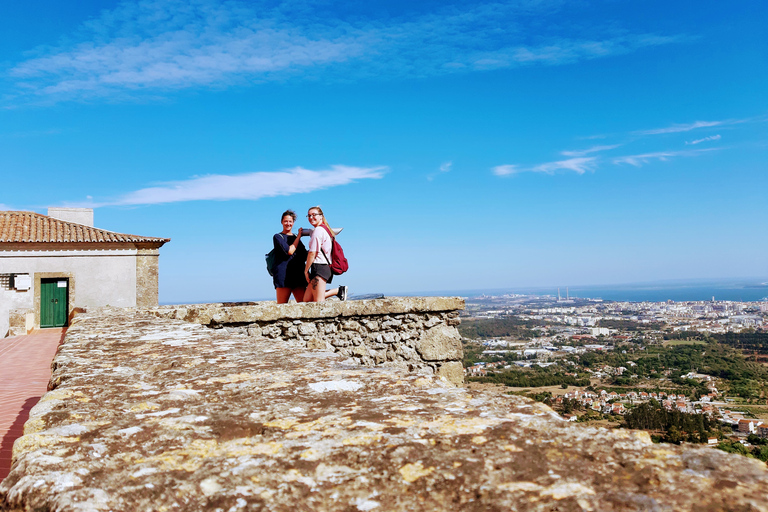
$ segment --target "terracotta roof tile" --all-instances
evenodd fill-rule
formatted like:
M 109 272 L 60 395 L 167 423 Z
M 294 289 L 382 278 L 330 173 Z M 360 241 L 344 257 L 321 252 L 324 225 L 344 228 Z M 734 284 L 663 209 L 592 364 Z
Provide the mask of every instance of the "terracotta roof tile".
M 0 243 L 70 243 L 74 242 L 97 243 L 131 242 L 136 243 L 164 243 L 171 240 L 166 238 L 147 237 L 113 232 L 57 219 L 33 212 L 17 211 L 0 211 Z

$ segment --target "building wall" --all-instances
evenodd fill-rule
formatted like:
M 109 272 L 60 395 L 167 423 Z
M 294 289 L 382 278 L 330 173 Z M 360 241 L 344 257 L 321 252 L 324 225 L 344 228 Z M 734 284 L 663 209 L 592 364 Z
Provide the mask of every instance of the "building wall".
M 136 305 L 137 297 L 137 282 L 136 249 L 120 249 L 122 250 L 64 251 L 0 251 L 0 275 L 14 273 L 27 273 L 32 277 L 33 287 L 29 291 L 21 292 L 9 290 L 7 286 L 0 286 L 0 338 L 8 332 L 8 319 L 10 311 L 25 308 L 35 311 L 35 327 L 39 326 L 39 286 L 40 278 L 61 277 L 69 279 L 69 304 L 70 312 L 75 308 L 84 308 L 105 306 L 132 307 Z
M 150 307 L 159 305 L 159 249 L 139 249 L 136 258 L 136 307 Z
M 18 291 L 10 288 L 9 283 L 9 276 L 3 274 L 5 270 L 0 270 L 0 339 L 6 336 L 10 327 L 10 312 L 19 309 L 31 309 L 33 306 L 33 290 L 23 291 Z M 0 262 L 0 269 L 2 265 Z

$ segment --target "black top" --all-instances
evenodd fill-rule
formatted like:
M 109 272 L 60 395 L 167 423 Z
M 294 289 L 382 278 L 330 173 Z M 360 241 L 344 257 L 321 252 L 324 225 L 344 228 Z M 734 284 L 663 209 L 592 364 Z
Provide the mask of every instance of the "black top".
M 273 243 L 275 250 L 275 261 L 273 269 L 273 281 L 275 288 L 299 288 L 306 287 L 307 283 L 304 276 L 304 268 L 306 261 L 307 251 L 303 243 L 299 242 L 296 250 L 293 255 L 288 255 L 289 245 L 293 244 L 296 239 L 296 235 L 286 235 L 279 233 L 274 235 L 273 239 Z

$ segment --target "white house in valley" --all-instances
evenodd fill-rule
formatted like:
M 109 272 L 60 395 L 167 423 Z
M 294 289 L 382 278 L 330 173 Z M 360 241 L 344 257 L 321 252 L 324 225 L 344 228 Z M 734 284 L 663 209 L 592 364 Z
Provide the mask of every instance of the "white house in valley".
M 158 276 L 159 250 L 169 239 L 116 233 L 93 227 L 93 210 L 81 208 L 49 208 L 47 215 L 23 211 L 0 211 L 0 338 L 10 335 L 25 334 L 34 328 L 66 326 L 78 310 L 109 305 L 121 307 L 146 307 L 158 304 Z

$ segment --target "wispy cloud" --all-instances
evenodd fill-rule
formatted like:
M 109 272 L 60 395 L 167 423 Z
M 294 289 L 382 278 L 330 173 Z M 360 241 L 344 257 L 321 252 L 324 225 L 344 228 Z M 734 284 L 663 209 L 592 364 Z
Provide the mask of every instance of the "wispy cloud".
M 590 148 L 584 150 L 568 151 L 562 151 L 561 154 L 565 156 L 575 157 L 579 157 L 598 152 L 607 151 L 621 146 L 621 144 L 616 144 L 614 145 L 602 145 L 594 146 Z
M 450 161 L 442 163 L 439 167 L 438 172 L 432 173 L 427 176 L 427 180 L 432 181 L 438 175 L 442 173 L 446 173 L 451 171 L 453 163 Z
M 321 189 L 348 184 L 365 179 L 379 179 L 383 177 L 387 167 L 357 167 L 336 165 L 326 170 L 310 170 L 299 167 L 279 172 L 259 172 L 237 175 L 211 175 L 191 178 L 187 180 L 163 183 L 131 192 L 111 201 L 91 203 L 91 206 L 124 205 L 142 205 L 205 200 L 223 201 L 230 200 L 255 200 L 263 198 L 310 192 Z
M 722 121 L 697 121 L 689 124 L 677 124 L 667 127 L 658 129 L 644 130 L 636 132 L 637 134 L 644 135 L 650 135 L 674 133 L 685 132 L 701 128 L 719 126 L 725 123 Z
M 384 76 L 420 76 L 515 67 L 535 64 L 558 65 L 637 51 L 645 47 L 671 44 L 686 40 L 685 36 L 662 36 L 651 34 L 608 35 L 586 39 L 559 24 L 539 25 L 534 33 L 524 18 L 554 16 L 563 3 L 546 1 L 478 4 L 462 8 L 448 7 L 438 12 L 404 19 L 359 17 L 349 20 L 333 17 L 329 9 L 300 2 L 248 3 L 236 0 L 221 2 L 210 0 L 157 0 L 150 2 L 127 1 L 87 23 L 70 39 L 75 42 L 37 50 L 37 56 L 16 64 L 7 73 L 17 81 L 17 96 L 33 95 L 54 100 L 129 96 L 195 87 L 225 87 L 229 85 L 286 79 L 298 75 L 343 79 Z
M 531 170 L 535 172 L 543 172 L 548 174 L 552 174 L 556 171 L 561 170 L 566 170 L 573 171 L 579 174 L 583 174 L 588 171 L 594 170 L 594 166 L 596 161 L 596 157 L 577 157 L 575 158 L 542 164 L 532 168 Z
M 506 176 L 516 174 L 520 172 L 524 172 L 526 170 L 519 167 L 519 166 L 507 164 L 508 165 L 502 165 L 492 168 L 492 174 L 499 176 Z
M 676 157 L 688 157 L 697 156 L 705 152 L 718 150 L 722 148 L 708 148 L 703 149 L 680 151 L 664 151 L 624 156 L 613 159 L 612 162 L 617 165 L 624 164 L 629 164 L 638 167 L 648 163 L 653 160 L 666 161 L 671 158 Z
M 12 211 L 15 209 L 10 206 L 0 203 L 0 211 Z
M 594 170 L 597 157 L 579 157 L 560 161 L 550 162 L 531 167 L 523 167 L 516 165 L 502 165 L 492 168 L 492 173 L 498 176 L 505 176 L 527 172 L 536 172 L 540 173 L 553 174 L 557 171 L 563 170 L 576 172 L 578 174 L 584 174 L 585 172 Z
M 710 136 L 688 142 L 689 141 L 686 141 L 686 145 L 694 145 L 699 144 L 703 142 L 714 141 L 720 140 L 721 139 L 721 135 L 717 134 L 717 135 Z
M 613 149 L 621 146 L 621 144 L 613 145 L 596 146 L 580 151 L 562 151 L 561 154 L 569 156 L 573 155 L 573 158 L 545 163 L 533 166 L 526 167 L 514 164 L 508 164 L 492 167 L 492 173 L 497 176 L 507 176 L 527 172 L 536 172 L 550 174 L 554 174 L 559 171 L 571 171 L 581 174 L 594 171 L 598 168 L 607 164 L 618 165 L 628 164 L 639 167 L 652 161 L 666 161 L 673 158 L 698 156 L 705 152 L 721 150 L 727 148 L 709 148 L 682 150 L 661 151 L 622 156 L 610 159 L 596 156 L 583 156 L 590 154 Z M 690 144 L 711 140 L 719 140 L 721 136 L 718 135 L 695 141 Z

